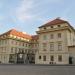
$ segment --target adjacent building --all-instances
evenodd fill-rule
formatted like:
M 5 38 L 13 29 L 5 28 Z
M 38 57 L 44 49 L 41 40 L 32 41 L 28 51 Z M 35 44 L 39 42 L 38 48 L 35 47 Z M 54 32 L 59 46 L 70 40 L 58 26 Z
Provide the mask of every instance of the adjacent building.
M 35 52 L 33 51 L 35 50 L 31 51 L 32 49 L 31 50 L 30 40 L 32 40 L 32 36 L 29 35 L 24 32 L 20 32 L 15 30 L 16 29 L 11 29 L 13 30 L 8 30 L 10 31 L 3 33 L 5 34 L 0 35 L 0 62 L 3 63 L 25 63 L 26 64 L 31 63 L 35 63 L 35 60 L 33 56 L 31 55 L 34 55 Z

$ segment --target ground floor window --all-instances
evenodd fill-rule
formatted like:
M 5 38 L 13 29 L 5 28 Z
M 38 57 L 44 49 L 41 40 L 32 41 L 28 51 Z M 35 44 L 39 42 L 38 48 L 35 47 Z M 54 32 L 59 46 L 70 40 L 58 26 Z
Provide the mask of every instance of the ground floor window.
M 51 62 L 52 61 L 54 61 L 54 56 L 52 54 L 50 57 Z
M 43 56 L 43 61 L 46 61 L 46 56 Z
M 41 56 L 39 56 L 39 59 L 41 59 Z
M 62 62 L 62 55 L 58 55 L 58 61 L 61 62 Z

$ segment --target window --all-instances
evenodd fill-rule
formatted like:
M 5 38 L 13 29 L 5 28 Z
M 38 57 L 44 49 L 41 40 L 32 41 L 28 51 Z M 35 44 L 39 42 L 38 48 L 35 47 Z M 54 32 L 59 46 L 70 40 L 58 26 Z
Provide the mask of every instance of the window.
M 51 62 L 52 61 L 54 61 L 54 56 L 52 54 L 50 57 Z
M 39 56 L 39 59 L 41 59 L 41 56 Z
M 50 50 L 53 51 L 54 49 L 54 43 L 52 41 L 50 44 Z
M 62 60 L 62 55 L 58 55 L 58 61 L 61 62 Z
M 62 43 L 60 42 L 58 42 L 58 50 L 62 50 Z
M 50 27 L 53 28 L 53 26 Z
M 60 27 L 60 25 L 57 26 Z
M 45 36 L 44 34 L 43 39 L 46 40 L 47 38 L 46 34 Z
M 43 51 L 46 51 L 47 45 L 47 43 L 43 43 Z
M 58 33 L 58 38 L 61 38 L 61 33 Z
M 43 61 L 46 61 L 46 56 L 43 56 Z
M 11 49 L 11 53 L 13 53 L 15 48 L 12 47 Z
M 47 43 L 43 43 L 43 48 L 46 48 L 47 47 Z
M 50 36 L 50 39 L 53 39 L 54 37 L 54 35 L 52 33 Z
M 46 29 L 46 27 L 43 28 Z

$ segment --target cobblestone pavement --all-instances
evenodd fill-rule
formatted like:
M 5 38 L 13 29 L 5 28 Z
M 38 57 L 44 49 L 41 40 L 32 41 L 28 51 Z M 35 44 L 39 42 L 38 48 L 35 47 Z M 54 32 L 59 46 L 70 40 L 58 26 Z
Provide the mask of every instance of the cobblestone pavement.
M 41 65 L 0 65 L 0 75 L 75 75 L 75 66 L 55 66 Z

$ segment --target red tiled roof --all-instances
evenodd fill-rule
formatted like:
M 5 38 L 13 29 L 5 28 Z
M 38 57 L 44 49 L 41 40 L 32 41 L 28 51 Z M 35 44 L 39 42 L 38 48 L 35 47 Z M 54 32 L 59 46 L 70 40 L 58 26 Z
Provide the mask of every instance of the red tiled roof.
M 32 35 L 32 40 L 38 40 L 39 36 L 38 38 L 38 35 Z
M 9 34 L 20 37 L 28 39 L 31 39 L 31 36 L 27 34 L 25 34 L 14 29 L 12 29 L 7 32 L 1 35 L 7 34 L 8 36 Z
M 68 22 L 59 18 L 57 18 L 53 20 L 39 27 L 39 28 L 44 27 L 45 27 L 58 24 L 67 23 L 68 23 Z

